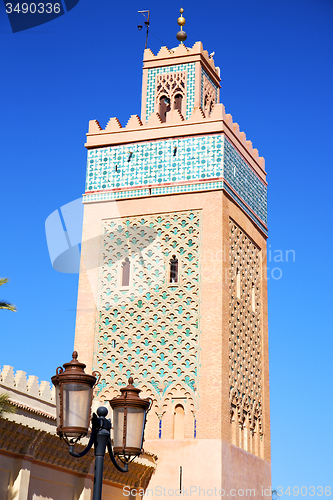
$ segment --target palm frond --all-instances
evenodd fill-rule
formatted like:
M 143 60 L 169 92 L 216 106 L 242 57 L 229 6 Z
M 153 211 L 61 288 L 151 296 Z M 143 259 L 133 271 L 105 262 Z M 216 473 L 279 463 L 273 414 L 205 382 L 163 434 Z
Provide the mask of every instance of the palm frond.
M 5 301 L 0 301 L 0 309 L 6 309 L 11 311 L 16 312 L 17 310 L 16 306 Z M 9 282 L 9 279 L 7 278 L 0 278 L 0 286 L 1 286 Z
M 0 309 L 5 309 L 10 310 L 14 312 L 18 311 L 17 310 L 17 308 L 12 304 L 6 302 L 2 302 L 1 300 L 0 305 Z
M 0 396 L 0 416 L 1 416 L 5 413 L 15 413 L 16 411 L 16 407 L 11 403 L 10 399 L 9 394 L 5 393 L 1 393 Z

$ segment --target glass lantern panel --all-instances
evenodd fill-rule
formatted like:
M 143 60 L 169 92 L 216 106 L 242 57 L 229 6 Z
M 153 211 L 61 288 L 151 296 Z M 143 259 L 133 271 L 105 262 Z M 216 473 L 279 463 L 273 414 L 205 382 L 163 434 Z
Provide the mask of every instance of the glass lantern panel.
M 122 447 L 123 445 L 123 434 L 124 412 L 124 408 L 116 408 L 114 409 L 113 410 L 113 431 L 114 447 Z
M 141 408 L 127 408 L 127 420 L 126 443 L 126 448 L 136 448 L 141 449 L 142 446 L 145 416 L 146 411 Z M 124 414 L 124 408 L 115 408 L 113 411 L 114 447 L 123 447 L 123 436 Z
M 142 447 L 145 416 L 146 411 L 141 408 L 128 408 L 127 419 L 126 447 L 133 448 L 137 448 L 141 449 Z
M 87 430 L 89 426 L 90 412 L 91 387 L 85 384 L 73 383 L 69 383 L 67 384 L 63 384 L 63 427 L 67 428 L 69 427 L 73 427 L 83 428 Z M 77 433 L 66 432 L 66 435 L 76 437 Z
M 60 385 L 57 385 L 55 389 L 56 403 L 56 422 L 58 428 L 60 425 Z

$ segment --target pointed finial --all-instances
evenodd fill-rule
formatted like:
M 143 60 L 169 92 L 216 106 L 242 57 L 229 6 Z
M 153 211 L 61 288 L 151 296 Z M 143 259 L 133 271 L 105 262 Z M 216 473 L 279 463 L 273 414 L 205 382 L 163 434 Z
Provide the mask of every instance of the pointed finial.
M 184 17 L 183 16 L 184 9 L 182 7 L 180 10 L 180 14 L 181 14 L 177 21 L 178 25 L 180 26 L 180 30 L 177 34 L 176 37 L 183 45 L 183 42 L 187 39 L 187 35 L 185 31 L 183 31 L 183 26 L 185 25 L 186 21 Z

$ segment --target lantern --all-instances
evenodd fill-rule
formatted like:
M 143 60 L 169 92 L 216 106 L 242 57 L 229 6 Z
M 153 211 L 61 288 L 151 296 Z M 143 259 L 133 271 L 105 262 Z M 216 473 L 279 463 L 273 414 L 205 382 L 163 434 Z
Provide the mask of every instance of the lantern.
M 85 364 L 81 363 L 77 360 L 78 354 L 75 350 L 72 355 L 72 360 L 61 367 L 57 367 L 56 375 L 51 378 L 52 382 L 55 386 L 56 396 L 57 434 L 68 442 L 70 441 L 76 441 L 87 434 L 90 422 L 91 406 L 93 394 L 93 388 L 97 380 L 95 376 L 84 373 Z
M 139 396 L 140 389 L 133 387 L 133 379 L 131 376 L 128 381 L 128 386 L 120 389 L 121 395 L 112 399 L 110 402 L 113 412 L 114 445 L 113 450 L 114 455 L 128 462 L 131 456 L 134 457 L 141 454 L 144 437 L 144 432 L 146 421 L 146 415 L 150 408 L 152 402 L 150 398 L 142 400 Z

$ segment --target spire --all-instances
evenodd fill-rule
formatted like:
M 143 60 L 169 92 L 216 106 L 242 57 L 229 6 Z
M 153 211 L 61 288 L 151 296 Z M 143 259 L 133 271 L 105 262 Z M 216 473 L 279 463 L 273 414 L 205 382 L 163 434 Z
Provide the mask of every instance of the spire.
M 181 14 L 177 21 L 177 22 L 180 27 L 180 32 L 179 30 L 176 36 L 176 37 L 181 44 L 187 39 L 187 35 L 185 31 L 183 31 L 183 26 L 185 25 L 186 21 L 182 14 L 183 14 L 184 10 L 182 7 L 180 10 L 180 14 Z

